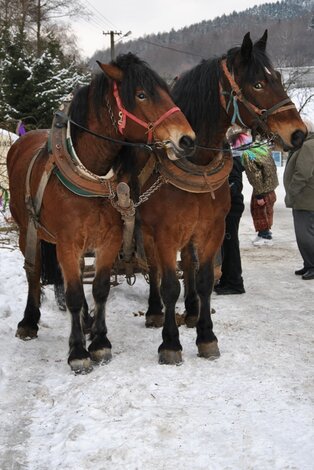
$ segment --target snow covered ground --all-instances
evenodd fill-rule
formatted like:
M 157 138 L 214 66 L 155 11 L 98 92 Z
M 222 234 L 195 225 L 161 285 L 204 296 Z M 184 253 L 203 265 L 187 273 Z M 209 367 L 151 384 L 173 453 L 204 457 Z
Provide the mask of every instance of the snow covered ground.
M 290 211 L 284 207 L 282 186 L 278 189 L 273 230 L 274 247 L 253 247 L 251 241 L 255 235 L 249 211 L 250 186 L 245 183 L 246 210 L 241 222 L 240 233 L 246 295 L 213 297 L 214 329 L 219 341 L 221 356 L 216 362 L 202 359 L 196 356 L 195 330 L 180 326 L 184 363 L 181 367 L 157 365 L 157 348 L 161 341 L 161 330 L 145 330 L 143 317 L 134 314 L 145 311 L 148 287 L 140 276 L 132 288 L 124 282 L 111 290 L 108 312 L 109 337 L 113 346 L 113 360 L 108 365 L 96 367 L 90 375 L 74 376 L 67 364 L 69 317 L 57 309 L 51 288 L 46 288 L 38 339 L 24 343 L 15 337 L 16 325 L 22 317 L 26 299 L 26 286 L 22 257 L 17 249 L 0 248 L 0 416 L 0 470 L 165 470 L 178 468 L 184 470 L 312 470 L 314 459 L 314 312 L 313 303 L 314 281 L 305 281 L 294 275 L 294 270 L 301 267 L 301 260 L 297 250 Z M 183 311 L 182 295 L 177 310 Z M 86 287 L 87 295 L 90 300 L 90 288 Z

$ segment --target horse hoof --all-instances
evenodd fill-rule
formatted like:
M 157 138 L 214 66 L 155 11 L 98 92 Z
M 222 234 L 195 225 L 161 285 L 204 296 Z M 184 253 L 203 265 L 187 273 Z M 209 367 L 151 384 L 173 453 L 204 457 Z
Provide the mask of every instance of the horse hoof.
M 185 316 L 185 323 L 188 328 L 195 328 L 197 324 L 198 320 L 198 316 L 186 315 Z
M 92 360 L 88 357 L 81 359 L 76 359 L 70 360 L 68 361 L 72 371 L 77 375 L 82 375 L 90 373 L 93 369 L 91 361 Z
M 159 352 L 159 364 L 174 365 L 180 365 L 183 363 L 181 351 L 165 350 L 163 350 Z
M 30 327 L 18 327 L 15 336 L 18 338 L 25 341 L 30 340 L 31 340 L 38 337 L 37 333 L 38 331 L 38 327 L 37 329 Z
M 212 341 L 214 342 L 206 343 L 202 343 L 198 344 L 198 356 L 201 357 L 212 360 L 216 359 L 220 356 L 220 352 L 218 346 L 218 342 L 216 341 Z
M 146 316 L 145 324 L 146 328 L 160 328 L 163 326 L 164 322 L 164 315 L 150 315 Z
M 109 363 L 111 361 L 112 357 L 111 349 L 109 348 L 104 348 L 96 351 L 90 351 L 90 353 L 92 361 L 100 365 L 103 364 Z

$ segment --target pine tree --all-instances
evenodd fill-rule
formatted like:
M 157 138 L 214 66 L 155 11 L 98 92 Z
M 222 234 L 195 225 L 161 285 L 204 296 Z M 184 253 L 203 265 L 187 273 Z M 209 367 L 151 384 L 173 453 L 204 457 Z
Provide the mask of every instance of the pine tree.
M 59 42 L 51 35 L 46 48 L 39 57 L 35 59 L 33 63 L 32 84 L 34 90 L 33 103 L 34 103 L 33 114 L 36 119 L 38 127 L 50 127 L 54 112 L 69 93 L 73 92 L 77 86 L 87 83 L 89 80 L 89 73 L 79 73 L 77 65 L 71 58 L 64 57 Z
M 0 87 L 0 123 L 6 122 L 3 127 L 15 131 L 16 120 L 23 119 L 28 129 L 35 128 L 45 128 L 50 127 L 54 112 L 65 97 L 79 85 L 87 83 L 89 79 L 89 73 L 78 71 L 78 66 L 73 59 L 64 56 L 59 42 L 51 33 L 45 42 L 43 53 L 38 57 L 27 52 L 27 43 L 18 32 L 16 35 L 10 34 L 1 42 L 0 55 L 0 70 L 1 74 Z

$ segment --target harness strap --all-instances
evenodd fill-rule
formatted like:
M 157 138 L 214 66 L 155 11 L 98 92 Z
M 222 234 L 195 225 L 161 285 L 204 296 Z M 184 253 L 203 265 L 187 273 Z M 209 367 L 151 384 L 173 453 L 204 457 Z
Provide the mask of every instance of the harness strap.
M 234 112 L 232 123 L 233 125 L 237 116 L 242 125 L 243 124 L 238 111 L 237 106 L 237 100 L 239 100 L 254 117 L 256 117 L 258 122 L 263 129 L 263 130 L 268 131 L 268 127 L 266 123 L 267 119 L 270 115 L 289 110 L 290 109 L 296 109 L 295 106 L 288 97 L 268 109 L 261 109 L 250 102 L 245 98 L 239 86 L 236 82 L 232 73 L 228 70 L 227 63 L 226 59 L 221 61 L 221 66 L 224 73 L 231 87 L 230 98 L 228 105 L 226 103 L 225 94 L 220 83 L 220 95 L 221 103 L 224 109 L 228 112 L 228 107 L 230 106 L 231 100 L 233 100 Z
M 36 250 L 37 252 L 38 240 L 37 231 L 39 227 L 45 230 L 50 236 L 54 238 L 52 234 L 39 223 L 39 216 L 44 192 L 54 167 L 54 158 L 51 154 L 46 163 L 35 197 L 32 200 L 30 188 L 30 182 L 32 170 L 35 162 L 44 148 L 40 148 L 33 157 L 28 168 L 26 180 L 25 202 L 28 212 L 29 217 L 26 238 L 25 255 L 24 268 L 26 271 L 28 276 L 34 274 L 35 270 Z

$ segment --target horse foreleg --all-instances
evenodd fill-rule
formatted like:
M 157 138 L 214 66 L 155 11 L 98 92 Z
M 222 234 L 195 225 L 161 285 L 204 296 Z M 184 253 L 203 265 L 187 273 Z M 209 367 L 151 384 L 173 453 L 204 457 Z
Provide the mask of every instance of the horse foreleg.
M 83 310 L 85 297 L 81 278 L 80 261 L 81 253 L 67 247 L 66 243 L 62 241 L 57 247 L 57 254 L 62 270 L 65 287 L 65 296 L 67 308 L 71 315 L 71 328 L 69 340 L 69 351 L 68 362 L 72 370 L 76 373 L 84 373 L 89 372 L 92 368 L 90 355 L 86 348 L 86 341 L 82 326 L 83 320 Z
M 32 269 L 26 268 L 26 272 L 28 284 L 28 297 L 23 319 L 19 322 L 16 333 L 16 337 L 25 340 L 36 338 L 38 330 L 38 324 L 40 317 L 40 297 L 41 293 L 40 284 L 40 257 L 39 242 L 36 248 L 34 268 Z M 25 238 L 20 234 L 20 247 L 22 252 L 25 253 Z
M 161 291 L 162 300 L 165 306 L 165 318 L 162 333 L 162 337 L 163 341 L 158 350 L 159 356 L 159 363 L 164 364 L 175 364 L 177 365 L 182 363 L 182 353 L 181 355 L 182 347 L 179 338 L 179 330 L 176 322 L 175 311 L 176 303 L 180 294 L 180 283 L 176 274 L 176 259 L 174 257 L 172 266 L 162 270 Z
M 106 363 L 110 361 L 112 357 L 111 348 L 111 344 L 107 336 L 107 329 L 105 315 L 105 307 L 110 289 L 110 274 L 111 270 L 109 267 L 103 268 L 97 272 L 93 284 L 93 295 L 95 303 L 94 320 L 92 325 L 90 337 L 92 341 L 88 349 L 90 353 L 92 360 L 98 363 Z
M 96 251 L 96 274 L 93 283 L 93 295 L 95 304 L 94 319 L 91 331 L 91 343 L 89 347 L 89 351 L 93 360 L 98 363 L 106 363 L 110 361 L 112 357 L 111 350 L 111 343 L 107 337 L 106 314 L 106 304 L 110 289 L 110 276 L 112 267 L 121 247 L 122 239 L 122 234 L 119 228 L 116 230 L 113 229 L 106 237 L 102 245 Z
M 220 356 L 218 345 L 218 341 L 213 331 L 213 325 L 211 315 L 210 298 L 214 282 L 214 274 L 213 261 L 210 260 L 200 264 L 200 266 L 196 276 L 196 287 L 200 302 L 200 313 L 198 322 L 196 327 L 197 331 L 197 337 L 196 342 L 198 349 L 198 356 L 210 359 L 214 359 Z

